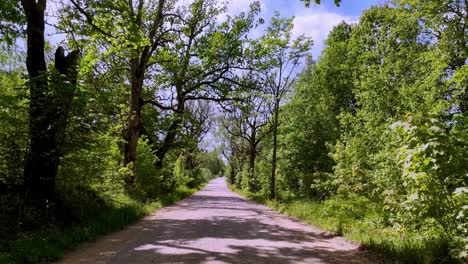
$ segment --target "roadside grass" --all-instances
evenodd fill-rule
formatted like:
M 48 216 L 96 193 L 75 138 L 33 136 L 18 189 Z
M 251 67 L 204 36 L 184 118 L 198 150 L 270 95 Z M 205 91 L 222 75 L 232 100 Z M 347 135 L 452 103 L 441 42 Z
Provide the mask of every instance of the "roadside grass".
M 378 204 L 373 203 L 363 197 L 353 196 L 345 198 L 332 198 L 325 201 L 321 201 L 293 198 L 282 200 L 268 200 L 260 193 L 253 193 L 238 189 L 231 185 L 230 189 L 250 199 L 263 204 L 284 214 L 298 218 L 302 221 L 341 236 L 358 243 L 363 247 L 382 254 L 387 258 L 396 260 L 400 263 L 422 264 L 439 263 L 460 263 L 449 257 L 449 243 L 440 230 L 433 228 L 421 231 L 413 231 L 402 228 L 398 229 L 389 224 L 388 217 Z
M 72 249 L 81 243 L 88 241 L 94 240 L 100 236 L 117 231 L 151 213 L 167 205 L 172 204 L 189 196 L 204 186 L 196 189 L 190 189 L 186 187 L 179 187 L 173 192 L 159 197 L 157 201 L 149 202 L 144 203 L 130 198 L 125 195 L 121 195 L 116 198 L 112 207 L 98 214 L 93 218 L 74 226 L 64 227 L 51 227 L 43 230 L 27 233 L 20 234 L 17 239 L 7 243 L 6 252 L 0 252 L 0 263 L 41 263 L 55 261 L 63 257 L 65 251 Z

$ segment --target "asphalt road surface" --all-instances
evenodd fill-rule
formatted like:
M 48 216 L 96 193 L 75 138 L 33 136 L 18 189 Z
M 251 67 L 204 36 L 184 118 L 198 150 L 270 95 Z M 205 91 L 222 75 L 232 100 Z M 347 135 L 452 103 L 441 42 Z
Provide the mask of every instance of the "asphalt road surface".
M 172 206 L 164 208 L 119 232 L 103 237 L 95 242 L 87 243 L 74 251 L 67 254 L 59 263 L 107 263 L 111 264 L 144 263 L 279 263 L 283 264 L 294 263 L 384 263 L 383 259 L 377 255 L 361 249 L 355 244 L 286 216 L 254 202 L 249 201 L 228 189 L 224 178 L 219 178 L 209 183 L 204 189 Z

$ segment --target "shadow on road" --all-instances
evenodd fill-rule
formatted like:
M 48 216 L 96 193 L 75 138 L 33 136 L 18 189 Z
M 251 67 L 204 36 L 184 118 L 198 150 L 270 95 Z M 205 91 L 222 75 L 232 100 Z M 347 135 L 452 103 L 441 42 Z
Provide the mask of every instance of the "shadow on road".
M 138 227 L 138 240 L 128 246 L 125 254 L 119 254 L 114 257 L 113 262 L 122 263 L 280 263 L 378 263 L 378 261 L 369 262 L 365 252 L 361 251 L 357 246 L 341 245 L 342 239 L 329 234 L 308 228 L 253 202 L 242 199 L 219 184 L 212 184 L 198 194 L 171 207 L 163 214 L 147 220 Z
M 360 250 L 358 246 L 338 237 L 309 226 L 280 214 L 262 205 L 249 201 L 230 191 L 223 178 L 213 181 L 198 193 L 172 206 L 167 207 L 147 217 L 143 220 L 117 233 L 108 236 L 64 259 L 61 263 L 104 263 L 121 264 L 136 263 L 140 264 L 151 263 L 279 263 L 283 264 L 302 263 L 361 263 L 365 264 L 384 263 L 383 259 L 367 251 Z

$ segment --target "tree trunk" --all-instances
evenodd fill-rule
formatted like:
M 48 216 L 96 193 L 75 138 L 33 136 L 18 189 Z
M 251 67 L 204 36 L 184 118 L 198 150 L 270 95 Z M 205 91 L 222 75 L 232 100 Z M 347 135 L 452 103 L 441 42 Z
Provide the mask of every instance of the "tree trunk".
M 56 73 L 52 73 L 52 83 L 48 84 L 47 73 L 47 68 L 45 60 L 45 48 L 44 31 L 45 27 L 44 16 L 46 5 L 46 0 L 22 0 L 22 4 L 27 20 L 27 67 L 29 75 L 30 100 L 29 107 L 29 134 L 30 140 L 25 165 L 24 173 L 25 197 L 27 204 L 37 209 L 38 213 L 48 216 L 53 206 L 55 195 L 55 179 L 58 171 L 59 159 L 61 157 L 69 109 L 76 87 L 78 51 L 74 51 L 65 57 L 63 48 L 59 47 L 56 52 L 55 61 Z
M 242 184 L 243 177 L 244 171 L 244 166 L 246 166 L 247 157 L 245 151 L 246 153 L 245 149 L 243 149 L 238 152 L 239 155 L 238 156 L 239 167 L 238 172 L 240 175 L 240 177 L 236 178 L 236 184 L 237 188 L 241 189 L 243 187 Z M 245 143 L 240 143 L 243 144 Z
M 183 121 L 183 117 L 185 109 L 185 100 L 182 98 L 178 98 L 177 113 L 175 113 L 175 118 L 171 124 L 166 135 L 162 144 L 157 150 L 156 155 L 158 159 L 156 165 L 157 168 L 160 169 L 162 168 L 164 163 L 164 159 L 167 153 L 173 146 L 180 127 Z
M 136 161 L 136 156 L 138 140 L 139 139 L 142 126 L 141 121 L 141 110 L 143 103 L 142 94 L 142 90 L 144 78 L 144 67 L 139 63 L 139 59 L 133 58 L 131 61 L 131 86 L 129 106 L 129 118 L 126 131 L 124 137 L 125 142 L 124 149 L 124 160 L 123 164 L 126 166 Z M 135 167 L 133 165 L 133 170 L 131 174 L 126 177 L 125 182 L 129 185 L 133 185 L 134 181 L 134 171 Z
M 273 147 L 272 166 L 272 170 L 270 180 L 270 199 L 275 199 L 276 197 L 276 174 L 277 152 L 277 143 L 278 125 L 279 105 L 279 101 L 277 98 L 275 101 L 274 109 L 274 113 L 273 134 Z
M 249 145 L 249 178 L 250 176 L 249 183 L 249 187 L 252 192 L 256 188 L 255 179 L 255 170 L 256 150 L 256 135 L 255 124 L 254 127 L 251 129 L 251 133 Z
M 236 168 L 235 170 L 236 165 L 234 161 L 234 158 L 230 158 L 232 159 L 230 162 L 230 182 L 233 186 L 235 184 Z
M 230 182 L 233 186 L 235 184 L 236 168 L 236 157 L 237 153 L 235 144 L 233 141 L 233 139 L 231 135 L 231 142 L 230 140 L 231 148 L 231 156 L 229 160 L 230 170 Z
M 157 168 L 160 169 L 163 167 L 164 161 L 165 156 L 167 153 L 171 148 L 174 142 L 177 135 L 177 131 L 181 122 L 182 121 L 178 119 L 180 118 L 176 118 L 171 125 L 162 144 L 158 149 L 156 153 L 156 155 L 158 159 L 156 165 Z
M 43 95 L 48 88 L 46 72 L 44 32 L 45 28 L 44 14 L 46 6 L 46 1 L 42 1 L 37 3 L 33 0 L 22 0 L 22 5 L 27 18 L 27 61 L 26 63 L 30 81 L 29 86 L 30 92 L 29 115 L 29 135 L 30 141 L 25 163 L 24 180 L 27 202 L 31 205 L 41 210 L 45 208 L 44 204 L 47 199 L 51 199 L 53 195 L 54 185 L 51 181 L 51 173 L 50 169 L 54 167 L 54 160 L 48 160 L 50 151 L 45 152 L 41 151 L 52 145 L 52 140 L 50 132 L 47 128 L 48 120 L 42 108 L 44 104 L 45 99 Z

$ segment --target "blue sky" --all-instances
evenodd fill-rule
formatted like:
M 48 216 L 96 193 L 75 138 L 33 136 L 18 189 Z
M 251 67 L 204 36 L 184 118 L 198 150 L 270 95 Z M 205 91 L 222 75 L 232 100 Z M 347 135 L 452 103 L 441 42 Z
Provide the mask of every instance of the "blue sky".
M 343 0 L 341 7 L 336 7 L 333 0 L 322 0 L 320 5 L 311 4 L 311 7 L 305 8 L 303 2 L 296 0 L 260 0 L 262 8 L 261 16 L 267 21 L 273 15 L 275 11 L 279 11 L 281 15 L 286 17 L 295 16 L 295 28 L 292 30 L 294 35 L 306 34 L 307 36 L 311 36 L 314 41 L 314 45 L 311 52 L 314 58 L 317 58 L 323 48 L 323 43 L 332 28 L 342 21 L 353 23 L 358 21 L 362 11 L 374 5 L 380 5 L 386 0 Z M 229 6 L 228 14 L 234 14 L 248 10 L 249 5 L 254 0 L 231 0 Z

